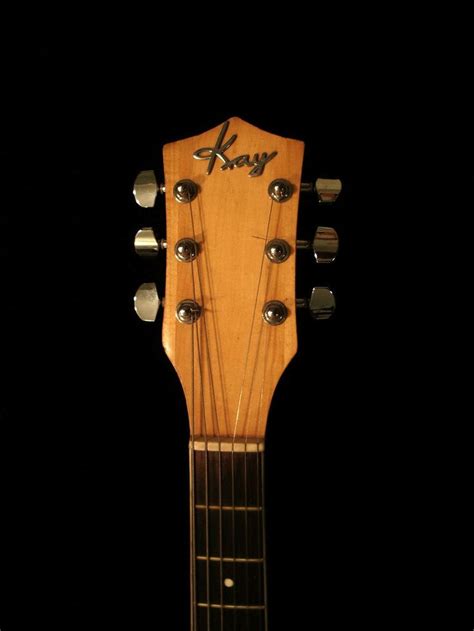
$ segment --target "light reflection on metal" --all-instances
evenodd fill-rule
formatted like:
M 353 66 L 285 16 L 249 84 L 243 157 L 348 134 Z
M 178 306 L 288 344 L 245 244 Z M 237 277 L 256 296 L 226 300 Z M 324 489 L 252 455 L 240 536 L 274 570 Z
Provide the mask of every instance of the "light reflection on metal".
M 339 246 L 339 240 L 338 235 L 335 229 L 331 227 L 327 227 L 319 226 L 316 231 L 313 241 L 297 240 L 297 249 L 312 249 L 317 263 L 331 263 L 335 261 Z
M 288 315 L 288 311 L 286 307 L 283 302 L 277 301 L 270 301 L 265 304 L 262 314 L 265 321 L 272 326 L 276 326 L 282 324 L 286 319 Z
M 142 283 L 138 289 L 134 297 L 134 307 L 136 312 L 140 319 L 146 322 L 151 322 L 155 321 L 160 304 L 160 301 L 155 283 Z
M 267 243 L 265 250 L 266 254 L 270 261 L 278 264 L 283 262 L 287 260 L 290 254 L 290 248 L 289 244 L 285 241 L 281 239 L 274 239 Z
M 154 206 L 156 199 L 157 193 L 159 190 L 162 194 L 165 190 L 163 183 L 158 186 L 155 175 L 153 170 L 146 170 L 139 173 L 135 180 L 133 192 L 137 204 L 146 208 Z
M 288 180 L 284 179 L 276 179 L 271 182 L 268 188 L 268 193 L 271 198 L 278 203 L 286 202 L 291 197 L 293 192 L 293 188 L 291 184 Z
M 197 196 L 198 192 L 198 188 L 196 184 L 191 180 L 188 179 L 178 180 L 173 189 L 173 194 L 175 198 L 178 202 L 183 204 L 192 202 Z
M 134 245 L 136 253 L 145 257 L 156 255 L 160 249 L 166 249 L 167 245 L 166 240 L 163 239 L 157 240 L 153 230 L 151 227 L 146 227 L 137 231 L 134 241 Z
M 320 202 L 325 203 L 334 203 L 337 199 L 342 189 L 342 184 L 341 180 L 337 179 L 328 179 L 318 178 L 315 184 L 315 188 Z
M 316 320 L 325 320 L 330 318 L 334 313 L 336 305 L 335 302 L 335 297 L 332 291 L 326 287 L 314 287 L 310 299 L 296 299 L 296 308 L 308 308 L 312 317 Z

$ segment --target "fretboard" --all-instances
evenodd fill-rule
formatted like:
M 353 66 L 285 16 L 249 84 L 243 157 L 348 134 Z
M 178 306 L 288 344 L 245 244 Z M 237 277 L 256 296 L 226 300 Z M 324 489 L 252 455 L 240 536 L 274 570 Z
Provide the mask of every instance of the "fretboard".
M 249 441 L 236 443 L 201 439 L 190 442 L 191 522 L 191 631 L 265 631 L 267 627 L 265 562 L 263 476 L 263 444 Z

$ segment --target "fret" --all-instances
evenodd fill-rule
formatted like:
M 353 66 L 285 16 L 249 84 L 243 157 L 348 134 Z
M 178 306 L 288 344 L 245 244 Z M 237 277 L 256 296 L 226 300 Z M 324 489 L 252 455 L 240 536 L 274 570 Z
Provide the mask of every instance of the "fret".
M 241 558 L 223 557 L 201 556 L 195 556 L 196 560 L 222 561 L 226 562 L 253 563 L 260 563 L 264 562 L 265 558 Z
M 264 507 L 258 506 L 223 506 L 211 505 L 207 506 L 204 504 L 195 505 L 195 509 L 222 510 L 246 511 L 262 511 Z
M 216 608 L 223 609 L 227 609 L 250 610 L 264 610 L 266 606 L 262 605 L 260 606 L 238 605 L 226 605 L 202 603 L 197 603 L 198 607 Z

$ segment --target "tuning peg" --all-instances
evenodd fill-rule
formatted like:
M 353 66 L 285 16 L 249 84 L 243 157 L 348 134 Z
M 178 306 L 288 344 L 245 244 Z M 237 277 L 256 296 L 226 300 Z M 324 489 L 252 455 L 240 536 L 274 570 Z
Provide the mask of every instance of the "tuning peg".
M 339 239 L 337 233 L 333 228 L 321 226 L 317 228 L 313 241 L 297 240 L 296 245 L 297 249 L 312 249 L 317 263 L 332 263 L 335 259 L 338 251 L 339 243 Z
M 146 322 L 151 322 L 155 321 L 158 311 L 160 305 L 160 301 L 155 283 L 143 283 L 138 288 L 134 297 L 134 308 L 140 319 Z
M 143 207 L 153 207 L 155 203 L 157 192 L 164 193 L 166 187 L 162 184 L 158 185 L 153 170 L 147 170 L 145 171 L 141 171 L 135 179 L 133 192 L 137 204 Z
M 148 257 L 147 256 L 157 255 L 160 249 L 166 249 L 167 243 L 165 239 L 157 240 L 153 230 L 150 226 L 139 230 L 136 234 L 134 240 L 134 244 L 137 255 Z
M 296 304 L 297 308 L 308 308 L 312 316 L 316 320 L 325 320 L 330 318 L 333 314 L 335 310 L 335 298 L 333 293 L 328 287 L 314 287 L 310 299 L 297 299 Z
M 342 183 L 340 179 L 332 179 L 318 178 L 314 184 L 311 182 L 301 183 L 301 192 L 315 192 L 318 196 L 320 203 L 334 203 L 337 199 L 342 189 Z

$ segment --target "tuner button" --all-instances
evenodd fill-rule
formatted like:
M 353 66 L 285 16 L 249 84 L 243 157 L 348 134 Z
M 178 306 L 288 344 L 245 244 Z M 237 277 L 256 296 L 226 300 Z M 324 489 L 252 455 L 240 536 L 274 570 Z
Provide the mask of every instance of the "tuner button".
M 159 249 L 166 249 L 167 245 L 166 240 L 162 239 L 158 241 L 155 236 L 153 229 L 150 227 L 139 229 L 135 236 L 134 243 L 136 253 L 144 257 L 155 255 L 159 252 Z
M 146 208 L 154 206 L 158 190 L 163 193 L 165 190 L 163 183 L 158 186 L 153 169 L 152 170 L 142 171 L 138 174 L 135 180 L 133 192 L 135 197 L 136 203 L 141 206 Z
M 342 185 L 341 180 L 337 179 L 329 179 L 317 178 L 315 185 L 315 189 L 319 199 L 319 202 L 326 203 L 334 203 L 337 199 L 342 189 Z
M 160 300 L 158 294 L 156 286 L 154 283 L 144 283 L 139 286 L 134 297 L 134 307 L 136 312 L 140 319 L 146 322 L 153 322 L 156 318 L 160 304 Z
M 330 289 L 326 287 L 317 287 L 313 288 L 310 300 L 304 299 L 296 299 L 296 308 L 308 308 L 312 316 L 316 320 L 322 320 L 329 319 L 333 314 L 335 310 L 335 299 L 334 295 Z
M 337 232 L 333 228 L 321 226 L 317 228 L 312 245 L 315 259 L 317 263 L 331 263 L 335 260 L 338 250 L 339 244 L 339 240 Z
M 331 263 L 335 260 L 339 245 L 339 239 L 337 233 L 333 228 L 319 226 L 316 231 L 315 236 L 312 242 L 304 240 L 297 240 L 296 245 L 297 249 L 307 250 L 312 249 L 317 263 Z
M 325 320 L 330 318 L 333 314 L 335 310 L 335 298 L 333 293 L 328 287 L 314 287 L 309 302 L 309 309 L 313 318 L 316 320 Z

